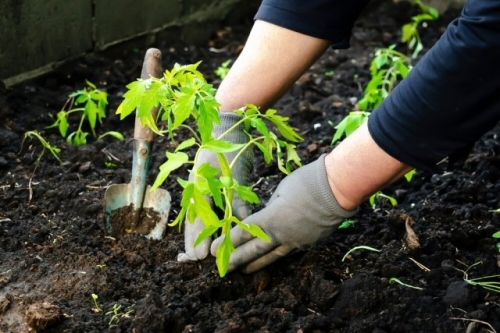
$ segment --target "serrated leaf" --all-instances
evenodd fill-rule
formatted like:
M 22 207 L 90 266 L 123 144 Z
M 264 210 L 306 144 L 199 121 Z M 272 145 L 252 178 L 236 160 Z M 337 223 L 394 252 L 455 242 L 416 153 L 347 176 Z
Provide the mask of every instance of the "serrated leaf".
M 235 221 L 238 226 L 249 233 L 253 236 L 258 238 L 266 242 L 271 242 L 271 240 L 267 234 L 258 226 L 253 224 L 249 224 L 239 221 Z
M 150 113 L 154 108 L 159 106 L 159 99 L 157 95 L 157 92 L 159 88 L 159 84 L 154 81 L 152 81 L 147 90 L 143 94 L 137 108 L 137 113 L 139 117 L 143 117 Z
M 203 146 L 204 148 L 217 153 L 226 153 L 230 152 L 235 151 L 242 148 L 245 144 L 237 144 L 222 140 L 213 139 L 204 143 Z
M 263 154 L 264 160 L 266 164 L 269 164 L 272 160 L 272 152 L 268 150 L 265 146 L 260 143 L 256 141 L 254 143 Z
M 177 100 L 173 107 L 174 120 L 173 127 L 176 128 L 180 126 L 189 116 L 194 108 L 195 102 L 195 94 L 187 94 L 178 92 L 176 95 Z
M 218 248 L 216 252 L 216 263 L 218 268 L 219 276 L 224 277 L 227 273 L 228 267 L 231 254 L 234 250 L 234 247 L 231 241 L 228 232 L 225 236 L 222 242 Z
M 269 131 L 265 123 L 262 119 L 256 118 L 251 118 L 250 121 L 251 126 L 254 128 L 265 137 L 269 137 Z
M 253 204 L 257 204 L 261 202 L 260 201 L 256 193 L 254 192 L 253 191 L 251 187 L 239 185 L 234 187 L 237 193 L 240 198 L 241 199 L 245 201 Z
M 221 186 L 221 182 L 217 178 L 221 171 L 217 168 L 215 168 L 208 163 L 203 163 L 196 171 L 197 177 L 201 177 L 203 181 L 198 183 L 202 186 L 206 186 L 211 194 L 215 205 L 223 210 L 223 202 L 222 197 L 220 191 Z
M 209 203 L 205 197 L 195 188 L 193 193 L 194 205 L 196 212 L 197 217 L 206 225 L 204 226 L 214 225 L 219 226 L 220 220 L 212 209 Z
M 296 146 L 292 144 L 288 144 L 287 142 L 286 146 L 287 154 L 287 161 L 292 161 L 299 166 L 301 166 L 302 165 L 301 160 L 295 148 Z
M 200 245 L 202 241 L 209 237 L 210 237 L 220 229 L 220 227 L 218 226 L 206 226 L 200 233 L 196 239 L 194 243 L 194 246 Z
M 197 143 L 195 138 L 191 138 L 189 139 L 184 141 L 179 144 L 175 150 L 175 152 L 183 150 L 192 146 Z
M 123 95 L 124 99 L 115 113 L 120 114 L 120 119 L 124 119 L 124 118 L 132 113 L 139 105 L 149 85 L 150 80 L 142 80 L 140 79 L 127 85 L 128 91 Z
M 348 121 L 346 116 L 337 126 L 333 127 L 337 130 L 336 131 L 333 138 L 331 143 L 332 145 L 336 142 L 341 139 L 345 132 L 347 121 Z
M 167 161 L 160 166 L 160 171 L 157 176 L 153 185 L 152 184 L 152 189 L 159 188 L 170 174 L 173 171 L 179 168 L 187 162 L 188 162 L 189 158 L 187 154 L 183 152 L 178 152 L 174 153 L 166 152 Z
M 303 140 L 303 138 L 294 131 L 292 127 L 286 124 L 282 121 L 274 117 L 268 119 L 275 125 L 282 136 L 286 139 L 293 142 L 298 142 L 299 140 Z

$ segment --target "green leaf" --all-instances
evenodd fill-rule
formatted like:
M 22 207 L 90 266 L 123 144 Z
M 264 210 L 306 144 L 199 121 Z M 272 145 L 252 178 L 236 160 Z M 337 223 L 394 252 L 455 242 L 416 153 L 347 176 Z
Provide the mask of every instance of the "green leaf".
M 401 41 L 405 43 L 409 41 L 412 37 L 414 34 L 416 30 L 412 22 L 407 24 L 403 25 L 402 30 L 402 34 Z
M 200 233 L 196 239 L 194 243 L 194 247 L 195 246 L 199 245 L 202 241 L 209 237 L 210 237 L 220 229 L 220 226 L 206 226 Z
M 404 175 L 404 176 L 408 183 L 409 182 L 410 182 L 415 174 L 416 174 L 416 170 L 414 169 L 410 171 Z
M 273 116 L 268 119 L 275 125 L 282 136 L 286 139 L 293 142 L 298 142 L 299 140 L 303 140 L 303 138 L 294 131 L 292 127 L 285 123 L 283 120 L 287 120 L 287 118 L 277 116 Z
M 429 7 L 428 10 L 429 14 L 434 18 L 432 19 L 436 19 L 439 18 L 439 12 L 437 11 L 438 10 L 432 7 Z
M 146 80 L 138 79 L 138 80 L 127 85 L 128 91 L 123 95 L 124 99 L 117 109 L 116 113 L 120 115 L 120 119 L 123 119 L 132 113 L 139 105 L 149 85 L 150 80 Z
M 341 139 L 345 132 L 347 123 L 348 122 L 348 118 L 346 116 L 337 126 L 333 127 L 337 130 L 336 131 L 332 140 L 331 145 L 332 145 L 336 142 Z
M 177 101 L 173 106 L 174 122 L 173 127 L 176 128 L 180 126 L 189 116 L 194 108 L 195 104 L 195 96 L 193 92 L 189 94 L 178 92 L 174 95 L 176 95 Z
M 85 80 L 86 84 L 93 89 L 96 89 L 96 85 L 95 85 L 91 82 L 87 80 Z
M 377 68 L 378 69 L 382 68 L 386 63 L 387 65 L 388 60 L 386 55 L 382 54 L 383 55 L 377 56 L 374 60 L 375 64 Z
M 196 177 L 200 177 L 200 179 L 196 178 L 196 181 L 198 189 L 201 190 L 205 187 L 207 188 L 213 199 L 215 205 L 220 208 L 224 210 L 222 197 L 220 191 L 222 184 L 217 178 L 221 171 L 219 169 L 212 166 L 208 163 L 204 163 L 196 169 Z
M 214 152 L 221 153 L 226 153 L 230 152 L 235 151 L 242 148 L 245 144 L 235 144 L 227 141 L 221 140 L 213 139 L 206 142 L 203 144 L 203 148 L 207 149 Z
M 254 192 L 253 191 L 251 187 L 239 185 L 235 187 L 235 189 L 238 195 L 241 199 L 250 203 L 256 204 L 260 203 L 260 201 L 256 193 Z
M 264 160 L 266 164 L 269 164 L 272 160 L 272 151 L 270 151 L 267 147 L 260 143 L 256 141 L 254 143 L 263 154 Z
M 351 227 L 353 227 L 355 222 L 356 221 L 349 219 L 344 220 L 340 225 L 339 225 L 337 229 L 345 229 Z
M 104 133 L 98 137 L 98 140 L 103 138 L 107 136 L 111 136 L 121 141 L 124 140 L 124 136 L 120 132 L 114 131 L 109 131 Z
M 75 101 L 75 105 L 83 104 L 83 103 L 87 102 L 87 101 L 89 97 L 86 93 L 82 94 L 78 94 L 73 97 L 79 96 L 78 97 Z
M 68 126 L 67 116 L 66 112 L 62 111 L 60 111 L 57 115 L 58 120 L 59 124 L 58 128 L 60 133 L 63 138 L 66 137 L 67 132 L 69 125 Z
M 175 148 L 175 152 L 183 150 L 192 146 L 197 143 L 195 138 L 191 138 L 189 139 L 184 141 L 180 143 L 176 149 Z
M 287 142 L 286 146 L 287 152 L 287 161 L 293 161 L 296 165 L 300 166 L 302 165 L 301 160 L 295 148 L 296 146 L 292 144 L 288 144 Z
M 254 224 L 247 224 L 237 220 L 235 220 L 236 224 L 242 229 L 249 233 L 253 236 L 258 238 L 266 242 L 271 242 L 271 240 L 269 236 L 258 226 Z
M 212 209 L 209 203 L 205 197 L 195 187 L 193 194 L 194 204 L 196 212 L 197 217 L 207 226 L 212 225 L 219 226 L 220 220 Z
M 234 247 L 231 241 L 228 232 L 224 237 L 222 242 L 218 248 L 216 252 L 216 263 L 218 268 L 219 276 L 224 277 L 227 273 L 231 253 L 234 251 Z
M 267 137 L 269 136 L 269 131 L 265 123 L 262 119 L 256 118 L 251 118 L 250 121 L 250 125 L 254 128 L 260 133 L 264 136 Z
M 88 121 L 91 128 L 95 129 L 98 111 L 99 111 L 95 102 L 89 99 L 86 104 L 84 114 L 88 117 Z
M 137 107 L 137 115 L 141 118 L 151 113 L 154 108 L 159 106 L 159 98 L 157 94 L 160 86 L 159 82 L 152 79 L 151 80 L 147 90 L 143 93 L 139 103 Z
M 500 238 L 500 231 L 497 232 L 492 235 L 493 238 Z
M 152 189 L 159 188 L 170 174 L 173 171 L 179 168 L 187 162 L 188 162 L 189 158 L 187 154 L 183 152 L 178 152 L 174 153 L 166 152 L 167 161 L 160 166 L 160 171 L 157 176 L 153 185 L 152 184 Z

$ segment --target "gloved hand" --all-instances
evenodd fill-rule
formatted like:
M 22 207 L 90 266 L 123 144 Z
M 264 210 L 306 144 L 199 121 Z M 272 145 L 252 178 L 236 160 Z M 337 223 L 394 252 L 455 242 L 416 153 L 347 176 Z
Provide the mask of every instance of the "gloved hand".
M 209 252 L 211 241 L 210 237 L 206 239 L 194 248 L 194 243 L 204 227 L 203 222 L 197 218 L 192 224 L 186 219 L 184 223 L 185 253 L 179 253 L 177 259 L 181 262 L 200 260 L 206 258 Z M 253 150 L 250 148 L 244 151 L 233 166 L 232 171 L 233 177 L 237 180 L 239 184 L 247 186 L 253 167 Z M 220 114 L 220 125 L 214 125 L 212 133 L 214 138 L 217 138 L 238 122 L 242 117 L 231 112 L 224 112 Z M 241 220 L 245 219 L 251 212 L 249 205 L 238 197 L 236 192 L 233 198 L 233 214 Z M 228 141 L 236 144 L 247 143 L 249 139 L 244 132 L 244 125 L 241 124 L 222 138 L 224 141 Z M 216 154 L 207 150 L 202 150 L 198 159 L 198 165 L 209 163 L 216 168 L 220 167 Z M 239 150 L 226 154 L 229 164 L 237 154 Z M 188 179 L 192 180 L 193 172 Z M 193 169 L 198 168 L 196 164 Z
M 244 274 L 256 271 L 288 254 L 295 249 L 300 249 L 313 244 L 329 236 L 344 219 L 352 216 L 358 211 L 345 211 L 337 202 L 331 190 L 328 182 L 325 164 L 325 154 L 317 160 L 296 170 L 282 180 L 264 209 L 246 218 L 243 223 L 259 225 L 267 234 L 271 238 L 271 242 L 266 242 L 251 235 L 237 226 L 231 230 L 231 239 L 236 249 L 231 255 L 228 272 L 242 265 L 246 265 L 243 269 Z M 221 236 L 212 243 L 211 251 L 214 256 L 224 236 Z

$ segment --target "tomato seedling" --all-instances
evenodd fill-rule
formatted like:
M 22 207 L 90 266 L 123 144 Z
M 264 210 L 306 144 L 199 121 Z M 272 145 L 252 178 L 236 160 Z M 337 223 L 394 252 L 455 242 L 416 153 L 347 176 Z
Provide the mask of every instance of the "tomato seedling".
M 230 68 L 229 65 L 231 64 L 232 60 L 230 59 L 228 59 L 219 66 L 214 72 L 220 79 L 224 79 L 229 72 Z
M 167 161 L 161 165 L 158 175 L 152 187 L 153 190 L 160 187 L 173 171 L 185 166 L 197 165 L 191 180 L 177 178 L 182 187 L 181 210 L 170 226 L 180 226 L 186 218 L 191 224 L 198 217 L 206 226 L 195 241 L 195 245 L 215 234 L 226 235 L 225 240 L 217 250 L 216 260 L 220 276 L 224 276 L 227 272 L 230 254 L 235 249 L 228 236 L 232 227 L 236 224 L 251 234 L 265 240 L 269 240 L 268 236 L 257 226 L 243 223 L 232 212 L 232 201 L 235 193 L 243 200 L 252 204 L 258 203 L 259 199 L 251 187 L 239 184 L 232 174 L 232 168 L 245 150 L 257 147 L 262 153 L 266 164 L 276 159 L 280 171 L 288 174 L 294 165 L 301 166 L 300 159 L 295 150 L 295 143 L 302 139 L 287 122 L 288 118 L 279 116 L 274 108 L 262 113 L 255 105 L 247 105 L 244 109 L 235 111 L 242 119 L 217 138 L 212 136 L 213 125 L 220 123 L 218 108 L 219 104 L 215 101 L 215 90 L 197 69 L 198 63 L 189 65 L 175 65 L 171 70 L 167 70 L 161 78 L 140 79 L 128 85 L 123 101 L 116 111 L 123 118 L 135 111 L 143 124 L 159 135 L 167 134 L 174 141 L 173 132 L 180 128 L 187 129 L 193 137 L 179 143 L 173 152 L 166 152 Z M 224 140 L 226 135 L 243 124 L 248 138 L 247 144 L 235 144 Z M 221 169 L 216 168 L 207 163 L 198 165 L 198 158 L 202 150 L 212 151 L 217 157 Z M 153 107 L 158 107 L 157 117 L 166 123 L 166 130 L 159 130 L 150 112 Z M 230 163 L 226 157 L 225 153 L 239 151 Z M 186 151 L 196 147 L 196 152 L 192 159 Z M 215 209 L 219 209 L 223 212 L 222 217 L 218 216 Z M 194 122 L 194 126 L 189 126 L 188 119 Z
M 87 87 L 81 90 L 71 93 L 62 108 L 62 110 L 57 113 L 55 122 L 46 128 L 58 128 L 61 135 L 69 143 L 75 145 L 82 145 L 87 143 L 86 137 L 90 134 L 82 129 L 86 119 L 91 130 L 93 137 L 97 137 L 96 132 L 96 127 L 97 123 L 101 124 L 103 119 L 106 118 L 107 93 L 98 89 L 93 83 L 86 81 Z M 79 124 L 77 130 L 68 134 L 68 130 L 70 126 L 68 121 L 70 114 L 81 113 Z M 120 132 L 111 131 L 102 134 L 99 138 L 109 135 L 123 141 L 123 136 Z
M 44 138 L 43 137 L 40 132 L 39 132 L 35 130 L 31 131 L 27 131 L 24 135 L 21 145 L 21 151 L 23 146 L 26 139 L 29 138 L 33 137 L 37 139 L 42 145 L 43 149 L 42 151 L 37 158 L 37 161 L 41 161 L 40 160 L 43 155 L 45 151 L 45 149 L 49 150 L 50 152 L 59 163 L 63 163 L 62 162 L 59 157 L 59 154 L 61 150 L 57 146 L 53 145 L 52 145 Z

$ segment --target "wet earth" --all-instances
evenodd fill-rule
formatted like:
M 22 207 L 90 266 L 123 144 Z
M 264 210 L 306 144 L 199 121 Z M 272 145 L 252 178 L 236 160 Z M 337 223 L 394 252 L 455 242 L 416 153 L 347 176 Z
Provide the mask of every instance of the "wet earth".
M 0 332 L 340 332 L 344 333 L 423 332 L 493 332 L 500 330 L 500 295 L 465 280 L 500 274 L 500 255 L 493 234 L 500 229 L 500 215 L 492 211 L 500 208 L 500 126 L 483 136 L 465 160 L 444 172 L 435 174 L 418 171 L 411 182 L 400 181 L 383 192 L 397 199 L 397 207 L 380 200 L 375 207 L 363 204 L 353 226 L 340 230 L 312 249 L 297 252 L 250 276 L 235 271 L 220 279 L 212 256 L 200 262 L 178 263 L 175 257 L 184 249 L 184 238 L 177 228 L 169 228 L 163 240 L 153 242 L 133 233 L 111 238 L 104 233 L 103 197 L 108 185 L 130 182 L 133 119 L 120 120 L 114 113 L 128 84 L 139 77 L 145 48 L 141 45 L 89 55 L 61 67 L 48 74 L 2 91 L 0 109 Z M 338 51 L 329 50 L 293 87 L 275 106 L 305 138 L 298 146 L 299 155 L 306 164 L 330 150 L 334 127 L 352 108 L 369 78 L 368 67 L 374 50 L 397 42 L 400 37 L 400 27 L 410 16 L 406 6 L 398 5 L 365 15 L 355 26 L 351 49 Z M 54 129 L 47 129 L 71 92 L 83 88 L 86 78 L 108 93 L 108 116 L 97 129 L 100 134 L 110 130 L 120 131 L 127 138 L 122 142 L 109 137 L 79 146 L 68 145 Z M 220 29 L 206 45 L 153 45 L 162 49 L 164 69 L 176 63 L 187 64 L 203 60 L 200 69 L 216 87 L 221 81 L 213 72 L 224 61 L 237 58 L 250 28 L 250 21 Z M 283 177 L 276 165 L 267 166 L 258 156 L 252 181 L 264 203 Z M 424 44 L 428 48 L 436 41 L 456 12 L 451 12 L 421 31 Z M 40 130 L 47 140 L 61 149 L 61 164 L 48 151 L 38 160 L 42 147 L 36 139 L 23 140 L 24 132 Z M 156 139 L 153 164 L 148 183 L 152 183 L 172 143 L 161 137 Z M 179 210 L 180 186 L 174 179 L 187 176 L 187 169 L 171 176 L 164 186 L 172 195 L 171 222 Z M 369 246 L 381 251 L 356 250 L 343 259 L 346 253 L 357 246 Z M 395 283 L 393 277 L 407 285 Z M 500 281 L 498 276 L 487 281 Z

